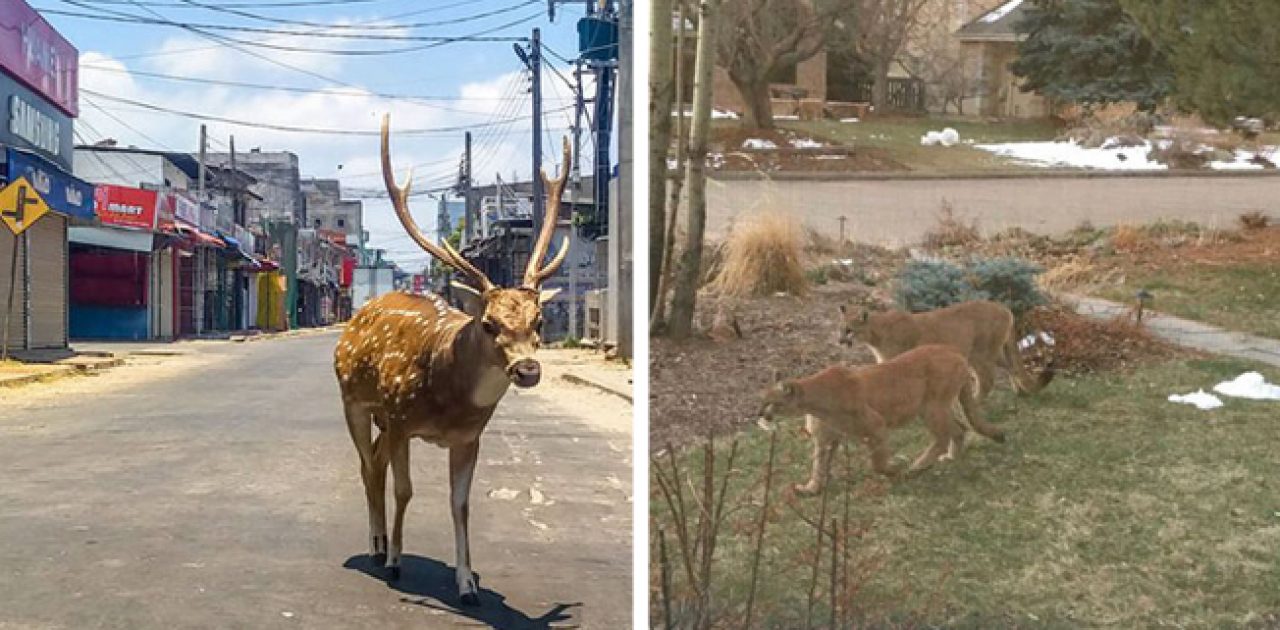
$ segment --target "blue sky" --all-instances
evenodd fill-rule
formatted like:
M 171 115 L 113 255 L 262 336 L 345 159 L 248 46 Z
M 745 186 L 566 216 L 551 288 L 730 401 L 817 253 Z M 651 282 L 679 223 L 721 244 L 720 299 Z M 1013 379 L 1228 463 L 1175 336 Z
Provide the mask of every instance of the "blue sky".
M 325 38 L 314 34 L 376 34 L 397 37 L 473 35 L 527 37 L 534 26 L 541 27 L 545 48 L 564 57 L 576 56 L 575 22 L 585 11 L 584 3 L 558 6 L 555 23 L 549 21 L 544 0 L 360 0 L 338 4 L 312 1 L 310 6 L 266 6 L 298 4 L 300 0 L 27 0 L 81 51 L 81 116 L 76 125 L 77 142 L 94 142 L 110 136 L 124 145 L 195 152 L 200 121 L 119 102 L 121 98 L 175 110 L 283 126 L 373 131 L 384 111 L 392 112 L 393 160 L 400 172 L 415 164 L 415 188 L 452 184 L 463 145 L 462 130 L 396 136 L 395 129 L 435 129 L 474 126 L 475 176 L 480 183 L 492 182 L 495 173 L 527 179 L 531 168 L 528 79 L 509 42 L 456 42 L 416 51 L 360 56 L 269 49 L 260 45 L 331 50 L 392 50 L 424 46 L 422 41 Z M 237 149 L 287 150 L 298 154 L 303 176 L 337 177 L 351 194 L 381 192 L 377 137 L 300 133 L 207 122 L 212 150 L 226 151 L 229 136 L 234 135 Z M 365 223 L 374 247 L 385 247 L 406 269 L 417 270 L 427 258 L 402 232 L 385 200 L 365 200 Z M 555 166 L 560 136 L 567 133 L 572 120 L 571 94 L 564 79 L 544 71 L 544 160 Z M 121 23 L 54 14 L 44 9 L 101 15 L 124 14 L 162 21 L 287 30 L 289 34 L 208 30 L 217 35 L 260 44 L 227 44 L 173 25 Z M 412 206 L 421 227 L 433 230 L 436 201 L 417 196 Z M 205 79 L 291 88 L 327 88 L 321 93 L 207 83 Z M 571 81 L 570 67 L 551 53 L 547 59 Z M 196 82 L 150 76 L 155 74 L 200 79 Z M 228 14 L 225 9 L 247 12 L 254 16 Z M 426 22 L 432 23 L 407 29 L 402 25 Z M 316 24 L 282 24 L 279 20 Z

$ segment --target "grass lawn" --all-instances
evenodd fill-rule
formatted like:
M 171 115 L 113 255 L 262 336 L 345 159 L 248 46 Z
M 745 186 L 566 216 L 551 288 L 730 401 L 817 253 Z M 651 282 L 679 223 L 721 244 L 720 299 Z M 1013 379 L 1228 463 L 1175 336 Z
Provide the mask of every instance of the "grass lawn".
M 1127 267 L 1123 284 L 1098 291 L 1098 296 L 1129 304 L 1138 290 L 1145 287 L 1155 296 L 1153 308 L 1158 311 L 1223 327 L 1232 330 L 1280 339 L 1280 264 L 1255 264 L 1236 265 L 1226 264 L 1210 266 L 1189 264 L 1160 267 Z
M 964 144 L 949 148 L 920 146 L 920 138 L 929 131 L 952 127 L 958 131 L 963 142 L 971 139 L 978 143 L 1053 140 L 1059 131 L 1049 120 L 1016 120 L 989 122 L 981 120 L 922 117 L 873 118 L 856 123 L 843 123 L 836 121 L 780 121 L 781 126 L 801 131 L 837 144 L 884 149 L 895 160 L 916 171 L 938 172 L 1014 170 L 1026 168 L 1008 160 Z
M 1235 627 L 1280 611 L 1280 403 L 1225 399 L 1226 407 L 1208 412 L 1166 402 L 1167 395 L 1206 388 L 1256 366 L 1235 360 L 1192 360 L 1149 365 L 1130 373 L 1059 379 L 1039 395 L 1018 400 L 1002 389 L 988 402 L 989 418 L 1009 432 L 1006 445 L 974 438 L 961 458 L 894 485 L 869 476 L 866 449 L 853 448 L 851 460 L 840 454 L 829 487 L 827 519 L 842 515 L 849 499 L 852 529 L 863 533 L 850 538 L 852 589 L 839 588 L 866 627 L 899 621 L 972 628 L 1011 627 Z M 799 420 L 785 420 L 780 431 L 772 501 L 756 598 L 754 626 L 802 627 L 805 622 L 815 537 L 820 498 L 786 499 L 782 490 L 807 478 L 810 443 L 793 431 Z M 712 601 L 719 627 L 741 626 L 769 437 L 761 430 L 740 433 L 739 452 L 728 485 L 727 514 L 715 554 Z M 913 458 L 928 441 L 918 422 L 895 433 L 895 452 Z M 825 628 L 829 612 L 829 553 L 823 554 L 813 619 Z M 654 530 L 665 529 L 669 549 L 675 549 L 673 520 L 654 483 L 651 512 Z M 701 487 L 699 448 L 679 456 L 691 481 L 685 492 Z M 673 593 L 687 592 L 683 569 L 671 551 Z M 721 468 L 729 449 L 725 437 L 716 445 Z M 1272 383 L 1280 380 L 1280 370 L 1260 369 Z M 661 601 L 654 591 L 653 610 L 660 615 Z M 660 575 L 655 554 L 651 576 Z

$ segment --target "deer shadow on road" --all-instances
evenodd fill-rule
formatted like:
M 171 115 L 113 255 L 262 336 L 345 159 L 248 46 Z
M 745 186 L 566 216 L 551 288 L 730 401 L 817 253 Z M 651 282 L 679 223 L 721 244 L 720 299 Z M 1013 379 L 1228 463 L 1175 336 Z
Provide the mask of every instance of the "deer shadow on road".
M 504 595 L 480 585 L 479 606 L 463 606 L 458 598 L 454 569 L 439 560 L 407 554 L 401 556 L 401 578 L 392 582 L 386 568 L 374 565 L 369 555 L 362 554 L 350 557 L 344 564 L 344 568 L 356 570 L 385 583 L 388 587 L 405 595 L 400 601 L 422 606 L 479 622 L 499 630 L 539 630 L 564 627 L 578 627 L 578 620 L 569 612 L 571 608 L 581 607 L 582 603 L 558 603 L 540 616 L 532 617 L 506 604 Z

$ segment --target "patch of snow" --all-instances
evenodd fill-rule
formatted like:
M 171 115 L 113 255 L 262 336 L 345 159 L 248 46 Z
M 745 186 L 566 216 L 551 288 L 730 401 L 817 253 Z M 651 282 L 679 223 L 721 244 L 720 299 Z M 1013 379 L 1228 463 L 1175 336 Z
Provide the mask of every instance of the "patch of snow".
M 860 122 L 860 119 L 856 117 L 851 117 L 849 118 L 843 118 L 839 119 L 839 122 L 844 123 L 856 123 Z
M 817 155 L 812 157 L 815 159 L 822 160 L 836 160 L 847 159 L 848 156 L 844 155 Z
M 1268 383 L 1263 375 L 1255 371 L 1245 373 L 1230 381 L 1225 381 L 1214 386 L 1214 391 L 1227 396 L 1256 400 L 1280 400 L 1280 386 Z
M 790 145 L 795 148 L 821 148 L 827 146 L 823 143 L 809 138 L 794 138 L 789 140 Z
M 678 168 L 678 161 L 673 158 L 667 158 L 667 166 L 668 170 L 672 170 Z
M 1280 165 L 1280 147 L 1270 146 L 1272 147 L 1263 147 L 1257 152 L 1242 150 L 1236 150 L 1233 161 L 1218 161 L 1210 162 L 1209 167 L 1217 170 L 1263 170 L 1264 166 L 1251 161 L 1255 155 L 1262 157 L 1274 164 Z
M 1152 147 L 1149 142 L 1133 147 L 1088 148 L 1071 141 L 1034 141 L 993 144 L 977 144 L 976 148 L 1016 160 L 1027 165 L 1041 167 L 1070 167 L 1109 170 L 1168 170 L 1166 165 L 1148 159 L 1147 155 Z
M 738 119 L 739 115 L 735 112 L 724 110 L 712 109 L 712 119 Z
M 490 498 L 501 500 L 511 500 L 520 495 L 520 491 L 518 490 L 506 488 L 499 488 L 488 491 L 487 496 Z
M 777 145 L 769 139 L 748 138 L 742 143 L 742 148 L 749 149 L 776 149 Z
M 985 23 L 995 23 L 1002 19 L 1022 4 L 1024 0 L 1011 0 L 1003 5 L 992 11 L 980 20 Z
M 1218 397 L 1200 390 L 1193 393 L 1184 395 L 1169 395 L 1168 400 L 1175 403 L 1190 404 L 1202 410 L 1212 410 L 1223 406 L 1223 402 Z
M 795 114 L 791 114 L 789 115 L 775 115 L 774 118 L 776 120 L 799 120 L 799 115 Z

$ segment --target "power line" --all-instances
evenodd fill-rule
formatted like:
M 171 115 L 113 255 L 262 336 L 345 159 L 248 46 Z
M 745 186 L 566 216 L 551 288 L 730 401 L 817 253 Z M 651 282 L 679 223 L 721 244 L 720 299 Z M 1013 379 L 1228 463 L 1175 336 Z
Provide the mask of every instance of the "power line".
M 358 136 L 377 136 L 381 132 L 373 130 L 361 130 L 307 127 L 256 122 L 200 113 L 184 111 L 158 105 L 110 95 L 85 88 L 80 88 L 83 93 L 136 107 L 204 121 L 219 122 L 247 127 L 260 128 L 284 132 Z M 425 135 L 443 133 L 454 133 L 488 126 L 484 123 L 460 125 L 430 128 L 402 129 L 396 132 L 402 135 Z M 527 120 L 529 116 L 524 116 L 519 120 Z
M 397 24 L 370 24 L 364 25 L 342 24 L 330 24 L 300 20 L 293 20 L 262 15 L 230 7 L 207 4 L 193 0 L 181 0 L 184 4 L 195 7 L 269 23 L 299 26 L 317 27 L 336 30 L 381 30 L 408 29 L 445 26 L 475 21 L 510 12 L 520 8 L 534 4 L 539 4 L 541 0 L 524 0 L 516 4 L 480 13 L 440 20 Z
M 358 4 L 378 2 L 385 0 L 293 0 L 295 1 L 227 3 L 223 6 L 241 8 L 275 8 L 321 6 L 328 6 L 350 4 Z M 187 5 L 179 3 L 149 1 L 145 2 L 132 2 L 128 0 L 83 0 L 94 4 L 121 5 L 128 4 L 143 7 L 148 6 L 182 8 Z

